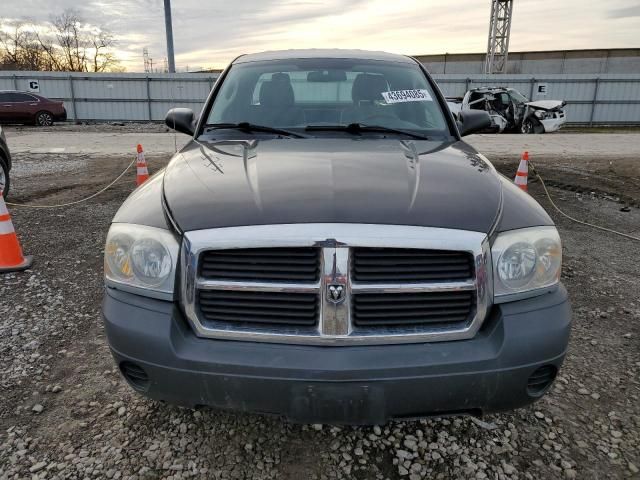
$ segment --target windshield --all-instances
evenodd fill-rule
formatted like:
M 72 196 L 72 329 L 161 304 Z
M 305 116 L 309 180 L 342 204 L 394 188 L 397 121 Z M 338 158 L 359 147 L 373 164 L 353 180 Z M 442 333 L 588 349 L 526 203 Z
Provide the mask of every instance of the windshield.
M 517 103 L 525 103 L 529 102 L 529 100 L 519 92 L 517 90 L 511 89 L 510 88 L 510 93 L 513 100 Z
M 356 123 L 365 126 L 374 126 L 413 132 L 422 135 L 450 135 L 447 123 L 426 76 L 416 64 L 382 61 L 313 58 L 244 63 L 233 65 L 227 75 L 207 119 L 207 125 L 237 124 L 243 123 L 290 130 L 321 126 L 344 126 Z M 345 136 L 345 131 L 332 133 Z

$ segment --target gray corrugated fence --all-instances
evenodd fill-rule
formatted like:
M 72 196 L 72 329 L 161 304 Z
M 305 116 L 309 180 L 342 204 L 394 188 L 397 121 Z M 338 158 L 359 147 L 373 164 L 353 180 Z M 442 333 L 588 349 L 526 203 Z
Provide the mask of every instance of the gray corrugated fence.
M 168 109 L 177 106 L 184 106 L 199 111 L 218 75 L 205 73 L 157 74 L 96 74 L 53 72 L 20 72 L 0 71 L 0 90 L 13 89 L 28 90 L 30 80 L 38 80 L 40 94 L 50 98 L 63 100 L 67 107 L 69 118 L 77 120 L 157 121 L 163 119 Z M 591 75 L 587 74 L 525 75 L 507 75 L 497 76 L 453 74 L 438 74 L 433 76 L 446 96 L 460 96 L 469 88 L 481 86 L 509 86 L 517 89 L 533 100 L 548 99 L 562 99 L 567 101 L 568 122 L 576 124 L 619 124 L 640 125 L 640 74 L 611 74 Z M 546 84 L 546 95 L 538 94 L 539 84 Z
M 176 106 L 192 108 L 196 111 L 200 110 L 205 99 L 219 74 L 182 73 L 178 74 L 99 74 L 52 72 L 12 72 L 0 71 L 0 90 L 13 89 L 28 91 L 30 80 L 39 80 L 39 94 L 49 98 L 63 100 L 67 109 L 69 119 L 78 120 L 112 120 L 137 121 L 162 120 L 169 109 Z

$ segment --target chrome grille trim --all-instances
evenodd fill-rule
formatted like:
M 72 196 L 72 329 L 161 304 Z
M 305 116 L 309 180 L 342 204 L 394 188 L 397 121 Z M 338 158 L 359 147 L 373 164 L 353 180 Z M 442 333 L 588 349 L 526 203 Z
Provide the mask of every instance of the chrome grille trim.
M 218 281 L 214 280 L 208 280 L 198 279 L 196 283 L 196 288 L 204 290 L 243 290 L 263 292 L 307 293 L 318 292 L 320 288 L 320 282 L 308 284 L 302 283 L 259 282 Z
M 477 333 L 489 310 L 493 297 L 490 249 L 486 234 L 468 231 L 410 226 L 351 224 L 288 224 L 233 227 L 185 232 L 181 251 L 180 296 L 183 312 L 199 337 L 234 340 L 333 346 L 344 345 L 413 343 L 470 339 Z M 196 295 L 198 289 L 317 293 L 321 296 L 318 326 L 313 328 L 241 328 L 225 324 L 205 327 L 197 312 Z M 379 328 L 355 328 L 350 318 L 351 294 L 454 291 L 475 289 L 475 316 L 462 327 L 438 327 L 410 326 Z M 446 282 L 375 284 L 360 284 L 351 282 L 349 273 L 350 247 L 377 247 L 430 249 L 464 251 L 473 254 L 475 275 L 473 280 Z M 243 248 L 267 248 L 271 247 L 315 247 L 321 249 L 321 280 L 315 283 L 243 282 L 197 279 L 199 255 L 205 250 Z M 330 300 L 327 291 L 329 285 L 344 285 L 344 299 L 337 303 Z
M 351 291 L 354 293 L 406 293 L 429 292 L 440 292 L 468 290 L 474 290 L 476 285 L 474 281 L 458 281 L 456 282 L 430 283 L 409 283 L 387 284 L 363 284 L 351 283 Z

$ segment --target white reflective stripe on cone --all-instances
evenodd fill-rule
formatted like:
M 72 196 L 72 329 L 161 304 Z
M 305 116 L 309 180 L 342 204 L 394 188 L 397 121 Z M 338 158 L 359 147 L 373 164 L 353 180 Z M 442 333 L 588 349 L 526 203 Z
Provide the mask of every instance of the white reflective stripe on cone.
M 143 174 L 147 174 L 148 176 L 148 169 L 145 167 L 138 167 L 137 170 L 137 174 L 139 175 Z
M 527 183 L 526 177 L 523 177 L 517 176 L 515 179 L 514 183 L 517 185 L 526 185 Z
M 11 220 L 0 221 L 0 235 L 5 235 L 13 233 L 15 233 L 15 230 Z
M 6 205 L 2 197 L 0 195 L 0 216 L 8 215 L 9 213 L 7 209 Z

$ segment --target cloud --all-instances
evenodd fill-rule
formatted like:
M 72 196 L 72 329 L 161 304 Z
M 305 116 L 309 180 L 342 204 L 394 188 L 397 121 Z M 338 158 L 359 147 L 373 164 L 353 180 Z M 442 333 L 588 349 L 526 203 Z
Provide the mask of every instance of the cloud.
M 640 3 L 633 6 L 615 9 L 609 11 L 609 18 L 623 18 L 640 17 Z

